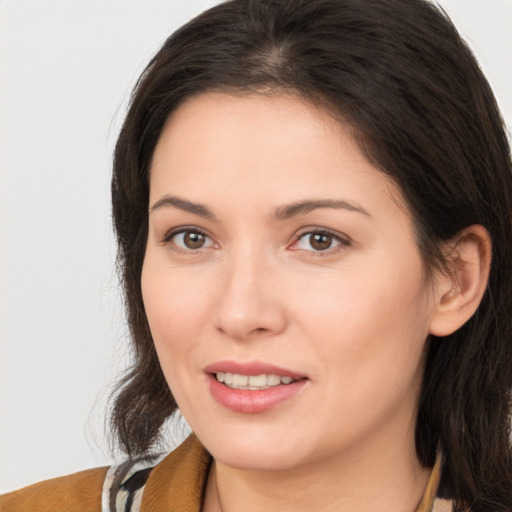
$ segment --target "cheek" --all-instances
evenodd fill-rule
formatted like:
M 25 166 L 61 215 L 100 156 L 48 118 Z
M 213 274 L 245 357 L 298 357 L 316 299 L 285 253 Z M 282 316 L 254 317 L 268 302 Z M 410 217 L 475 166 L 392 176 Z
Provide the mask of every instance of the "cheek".
M 178 355 L 189 351 L 198 343 L 200 332 L 204 325 L 210 309 L 210 302 L 204 280 L 195 274 L 166 269 L 165 265 L 159 265 L 149 254 L 144 263 L 141 280 L 142 294 L 146 313 L 155 345 L 160 357 L 164 352 Z M 161 361 L 165 364 L 166 359 L 161 357 Z
M 314 323 L 310 325 L 321 341 L 317 346 L 322 362 L 321 378 L 329 392 L 325 394 L 326 405 L 347 422 L 346 428 L 357 435 L 382 422 L 397 411 L 401 411 L 403 421 L 413 421 L 415 407 L 422 380 L 425 342 L 428 334 L 428 308 L 425 299 L 425 290 L 422 275 L 411 273 L 408 280 L 389 285 L 388 280 L 359 273 L 359 279 L 346 279 L 331 289 L 330 300 L 312 296 L 310 313 Z
M 302 325 L 302 329 L 318 339 L 317 350 L 322 352 L 325 361 L 336 360 L 343 369 L 343 374 L 347 382 L 367 378 L 370 374 L 378 375 L 386 368 L 400 368 L 404 376 L 410 377 L 415 373 L 420 362 L 428 332 L 430 306 L 420 261 L 405 268 L 389 260 L 389 265 L 382 264 L 378 268 L 363 265 L 359 268 L 351 268 L 346 271 L 332 274 L 329 279 L 320 279 L 321 287 L 312 282 L 307 284 L 308 293 L 305 300 L 295 304 L 295 316 Z
M 194 356 L 200 346 L 200 340 L 204 337 L 203 331 L 210 309 L 210 303 L 204 280 L 200 279 L 196 275 L 169 268 L 166 262 L 157 261 L 148 255 L 145 260 L 141 279 L 141 283 L 144 305 L 155 347 L 160 364 L 168 385 L 183 414 L 188 418 L 193 416 L 187 405 L 197 403 L 193 397 L 194 379 L 200 371 Z

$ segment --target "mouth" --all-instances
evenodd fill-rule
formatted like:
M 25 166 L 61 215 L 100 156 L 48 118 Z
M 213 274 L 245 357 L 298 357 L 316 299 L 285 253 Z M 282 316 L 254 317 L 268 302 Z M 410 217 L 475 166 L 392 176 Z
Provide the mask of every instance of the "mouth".
M 273 374 L 245 375 L 237 373 L 223 372 L 218 372 L 213 374 L 218 382 L 223 384 L 231 389 L 235 389 L 256 391 L 268 389 L 272 387 L 283 385 L 288 385 L 299 380 L 288 376 L 284 376 Z
M 238 413 L 263 413 L 290 401 L 301 393 L 307 386 L 309 378 L 303 374 L 298 373 L 263 362 L 254 361 L 245 363 L 230 360 L 213 363 L 203 370 L 208 375 L 209 388 L 212 398 L 224 407 Z

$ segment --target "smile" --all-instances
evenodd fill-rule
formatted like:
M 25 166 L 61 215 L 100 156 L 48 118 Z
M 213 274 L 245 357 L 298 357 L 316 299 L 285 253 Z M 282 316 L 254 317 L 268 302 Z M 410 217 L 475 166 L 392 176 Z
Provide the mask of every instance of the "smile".
M 222 406 L 234 412 L 252 414 L 265 412 L 290 402 L 301 393 L 304 389 L 309 387 L 310 380 L 306 374 L 260 361 L 252 361 L 244 362 L 229 360 L 223 360 L 207 365 L 203 370 L 206 375 L 209 391 L 213 399 Z
M 217 372 L 215 376 L 218 382 L 225 384 L 229 388 L 255 391 L 267 389 L 271 387 L 278 386 L 282 384 L 286 385 L 295 381 L 291 376 L 282 376 L 273 374 L 247 375 L 225 372 Z

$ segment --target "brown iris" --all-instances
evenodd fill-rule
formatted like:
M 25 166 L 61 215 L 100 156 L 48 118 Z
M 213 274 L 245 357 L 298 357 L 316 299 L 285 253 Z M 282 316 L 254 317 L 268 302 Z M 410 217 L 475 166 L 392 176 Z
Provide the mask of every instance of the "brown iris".
M 333 236 L 327 233 L 312 233 L 310 236 L 310 245 L 315 249 L 320 251 L 328 249 L 331 247 L 332 243 Z
M 190 249 L 198 249 L 202 247 L 205 243 L 206 239 L 205 235 L 197 232 L 185 232 L 183 238 L 183 242 L 186 247 Z

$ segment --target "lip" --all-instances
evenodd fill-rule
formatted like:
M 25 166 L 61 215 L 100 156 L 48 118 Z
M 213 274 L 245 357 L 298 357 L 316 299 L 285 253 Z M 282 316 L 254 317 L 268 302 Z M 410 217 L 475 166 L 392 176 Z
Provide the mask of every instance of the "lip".
M 308 381 L 307 377 L 292 371 L 269 364 L 256 361 L 244 363 L 233 361 L 220 361 L 207 366 L 204 370 L 208 377 L 209 389 L 213 399 L 226 408 L 239 413 L 261 413 L 271 410 L 293 398 L 301 391 Z M 247 390 L 230 388 L 217 381 L 215 374 L 219 372 L 225 372 L 253 376 L 264 374 L 271 375 L 288 376 L 297 380 L 289 384 L 283 384 L 260 390 Z
M 228 373 L 235 373 L 243 375 L 254 376 L 265 374 L 270 375 L 288 376 L 296 380 L 307 378 L 307 376 L 290 370 L 285 368 L 274 366 L 274 365 L 258 361 L 240 362 L 229 360 L 214 362 L 204 368 L 205 373 L 210 374 L 221 372 Z

